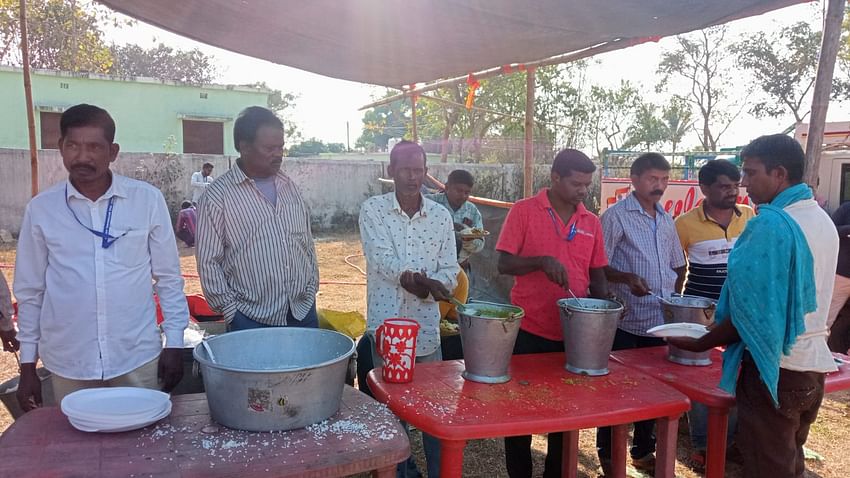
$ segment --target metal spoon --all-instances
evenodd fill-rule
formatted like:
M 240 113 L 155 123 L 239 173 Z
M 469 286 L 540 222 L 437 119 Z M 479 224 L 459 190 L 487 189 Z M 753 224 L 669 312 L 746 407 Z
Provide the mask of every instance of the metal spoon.
M 459 300 L 452 296 L 451 296 L 448 298 L 450 302 L 458 308 L 462 308 L 465 307 L 465 304 L 461 303 Z
M 571 296 L 575 299 L 580 307 L 584 308 L 588 308 L 588 306 L 584 304 L 580 298 L 579 299 L 569 287 L 568 290 L 568 291 Z

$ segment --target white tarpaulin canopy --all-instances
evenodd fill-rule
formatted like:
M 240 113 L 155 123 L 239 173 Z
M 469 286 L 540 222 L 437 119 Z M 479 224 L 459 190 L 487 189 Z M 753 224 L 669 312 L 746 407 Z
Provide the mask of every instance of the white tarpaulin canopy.
M 98 0 L 110 8 L 184 36 L 225 49 L 331 77 L 393 87 L 398 87 L 452 77 L 512 63 L 528 63 L 618 40 L 668 36 L 690 31 L 802 2 L 796 0 L 378 0 Z

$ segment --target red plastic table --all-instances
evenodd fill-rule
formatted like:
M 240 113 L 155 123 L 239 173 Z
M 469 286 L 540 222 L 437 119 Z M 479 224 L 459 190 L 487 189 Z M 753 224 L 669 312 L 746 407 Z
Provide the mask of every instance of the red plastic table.
M 562 477 L 575 477 L 577 473 L 578 430 L 612 425 L 612 463 L 614 476 L 625 477 L 627 425 L 636 421 L 656 419 L 658 439 L 656 477 L 673 477 L 678 417 L 691 406 L 686 396 L 650 377 L 615 362 L 609 362 L 610 375 L 600 377 L 590 377 L 571 374 L 564 369 L 564 353 L 513 355 L 510 366 L 511 381 L 503 384 L 489 385 L 464 380 L 461 376 L 465 364 L 460 360 L 416 364 L 413 381 L 404 385 L 382 382 L 380 368 L 370 371 L 368 381 L 372 392 L 402 419 L 440 440 L 442 446 L 440 470 L 444 478 L 461 477 L 464 449 L 466 440 L 520 435 L 565 432 Z
M 706 478 L 722 478 L 725 473 L 726 440 L 729 409 L 735 405 L 735 397 L 718 387 L 721 376 L 722 358 L 720 349 L 712 350 L 712 364 L 704 367 L 680 365 L 667 360 L 667 346 L 615 351 L 610 355 L 613 359 L 627 366 L 645 373 L 666 383 L 688 396 L 692 401 L 704 404 L 708 409 L 706 464 Z M 850 366 L 842 363 L 838 372 L 827 374 L 825 381 L 825 392 L 831 392 L 850 388 Z M 834 354 L 838 359 L 849 360 L 845 355 Z
M 399 422 L 386 407 L 346 385 L 340 412 L 324 422 L 304 429 L 270 433 L 243 432 L 220 427 L 211 423 L 205 394 L 174 396 L 171 416 L 143 430 L 120 433 L 84 433 L 73 428 L 57 406 L 37 409 L 19 418 L 0 438 L 0 477 L 53 477 L 64 476 L 87 477 L 211 477 L 222 476 L 257 477 L 283 476 L 314 477 L 346 476 L 376 469 L 378 478 L 393 478 L 397 464 L 409 456 L 409 440 Z

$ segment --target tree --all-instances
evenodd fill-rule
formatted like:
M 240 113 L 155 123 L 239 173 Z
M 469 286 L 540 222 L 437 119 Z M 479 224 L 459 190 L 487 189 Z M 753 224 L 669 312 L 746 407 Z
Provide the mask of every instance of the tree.
M 161 43 L 157 46 L 146 49 L 138 45 L 133 44 L 123 45 L 111 45 L 110 50 L 114 59 L 110 73 L 115 75 L 129 77 L 149 77 L 166 80 L 197 84 L 210 84 L 220 76 L 214 57 L 207 55 L 198 49 L 186 50 L 176 50 Z
M 808 112 L 808 102 L 804 103 L 813 87 L 816 75 L 821 38 L 820 32 L 812 30 L 808 23 L 802 21 L 783 28 L 778 35 L 769 36 L 763 32 L 754 33 L 735 45 L 733 50 L 737 55 L 739 65 L 752 73 L 767 97 L 753 106 L 752 113 L 758 116 L 778 117 L 790 111 L 797 123 L 801 123 Z
M 383 151 L 387 149 L 387 145 L 390 138 L 404 138 L 407 133 L 410 120 L 410 108 L 409 101 L 400 100 L 384 105 L 378 106 L 365 112 L 363 119 L 363 132 L 354 145 L 359 148 Z M 397 93 L 389 89 L 384 92 L 383 98 L 393 96 Z
M 626 149 L 631 149 L 635 147 L 644 147 L 646 151 L 650 151 L 654 145 L 665 142 L 667 138 L 666 134 L 667 132 L 664 121 L 658 118 L 656 113 L 657 107 L 650 103 L 643 103 L 638 108 L 634 117 L 634 121 L 626 130 L 627 138 L 623 146 Z
M 629 81 L 623 80 L 617 88 L 608 88 L 595 85 L 591 87 L 588 99 L 588 128 L 590 132 L 590 142 L 601 158 L 604 149 L 613 150 L 621 149 L 626 141 L 627 132 L 635 120 L 643 103 L 639 91 Z
M 675 96 L 671 98 L 670 103 L 663 108 L 662 113 L 665 140 L 671 144 L 672 148 L 672 153 L 676 153 L 679 145 L 684 137 L 694 124 L 692 120 L 693 114 L 691 104 L 679 97 Z
M 289 148 L 288 152 L 288 156 L 294 157 L 305 156 L 315 156 L 329 152 L 328 146 L 324 142 L 314 137 L 296 144 Z
M 456 129 L 461 115 L 464 111 L 463 105 L 464 99 L 461 83 L 446 87 L 438 89 L 421 98 L 417 105 L 417 114 L 425 120 L 421 127 L 417 125 L 421 135 L 428 138 L 440 137 L 440 149 L 441 157 L 440 162 L 447 162 L 450 149 L 450 136 Z M 428 99 L 428 97 L 437 98 L 455 103 L 451 104 Z M 459 144 L 462 144 L 462 138 L 459 138 Z
M 342 143 L 328 143 L 327 146 L 328 152 L 331 153 L 337 154 L 341 153 L 346 152 L 346 145 Z
M 300 139 L 301 135 L 299 130 L 291 115 L 296 105 L 297 95 L 288 92 L 284 93 L 280 90 L 269 87 L 265 81 L 249 84 L 244 86 L 269 90 L 270 94 L 267 101 L 267 107 L 274 112 L 284 123 L 284 129 L 285 137 L 287 142 L 294 142 Z
M 579 149 L 585 146 L 590 135 L 587 127 L 589 116 L 589 92 L 587 86 L 587 60 L 581 60 L 576 62 L 554 66 L 554 75 L 538 75 L 539 90 L 536 109 L 537 113 L 542 120 L 557 123 L 558 139 L 558 144 L 564 147 Z
M 50 0 L 29 0 L 27 4 L 30 65 L 35 68 L 51 69 L 78 72 L 108 73 L 112 67 L 113 59 L 111 52 L 104 42 L 102 27 L 108 23 L 116 24 L 120 23 L 111 18 L 107 10 L 88 4 L 84 7 L 78 6 L 76 1 Z M 23 65 L 20 55 L 19 0 L 0 0 L 0 63 L 16 66 Z
M 850 4 L 845 8 L 845 13 L 842 25 L 842 33 L 837 60 L 836 71 L 836 76 L 834 90 L 834 97 L 845 100 L 850 99 Z
M 746 99 L 728 97 L 732 76 L 728 73 L 733 70 L 733 55 L 730 43 L 726 38 L 727 26 L 716 26 L 702 30 L 691 35 L 681 35 L 676 37 L 678 45 L 675 49 L 664 52 L 657 70 L 662 77 L 656 89 L 661 92 L 674 80 L 680 80 L 686 93 L 675 95 L 694 105 L 698 110 L 702 120 L 699 128 L 694 128 L 704 149 L 708 151 L 715 151 L 719 140 L 746 106 Z
M 428 95 L 444 101 L 430 101 L 424 99 L 418 103 L 417 114 L 424 119 L 424 127 L 418 125 L 421 137 L 441 137 L 441 152 L 444 159 L 448 153 L 450 136 L 456 138 L 456 146 L 453 152 L 463 161 L 465 151 L 473 162 L 514 162 L 522 158 L 522 143 L 524 135 L 524 125 L 527 75 L 523 71 L 511 74 L 501 75 L 480 81 L 480 87 L 476 90 L 473 108 L 468 109 L 463 106 L 468 90 L 465 84 L 440 89 Z M 534 118 L 534 135 L 536 143 L 554 144 L 555 132 L 549 125 L 553 109 L 540 107 L 547 100 L 539 98 L 535 105 Z M 558 67 L 542 67 L 536 71 L 535 80 L 538 92 L 548 90 L 554 83 L 553 79 L 559 74 Z M 540 161 L 552 158 L 550 147 L 537 147 L 535 151 L 535 158 Z M 464 140 L 470 139 L 468 148 L 464 148 Z

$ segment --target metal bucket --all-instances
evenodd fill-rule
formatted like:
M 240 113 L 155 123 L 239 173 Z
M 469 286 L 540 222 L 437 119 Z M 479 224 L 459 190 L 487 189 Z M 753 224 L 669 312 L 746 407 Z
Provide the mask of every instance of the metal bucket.
M 13 419 L 17 419 L 24 414 L 17 400 L 16 394 L 20 378 L 19 375 L 1 384 L 0 385 L 0 400 L 9 412 Z M 51 406 L 55 405 L 51 374 L 48 370 L 42 367 L 37 367 L 36 372 L 41 382 L 43 406 Z
M 681 295 L 675 295 L 668 297 L 660 298 L 665 323 L 694 323 L 708 326 L 713 323 L 716 304 L 713 300 L 697 296 Z M 694 352 L 683 350 L 668 344 L 668 360 L 682 365 L 697 366 L 706 366 L 711 365 L 711 350 L 700 352 Z
M 210 338 L 206 341 L 216 361 L 212 362 L 203 346 L 195 347 L 194 357 L 199 363 L 212 418 L 218 423 L 231 428 L 252 431 L 273 431 L 297 429 L 327 419 L 339 410 L 349 358 L 355 351 L 354 341 L 342 334 L 322 329 L 273 327 L 232 332 Z
M 586 298 L 567 298 L 558 301 L 563 332 L 566 358 L 565 368 L 572 373 L 595 376 L 608 374 L 608 362 L 619 320 L 621 319 L 624 309 L 623 305 L 617 302 L 609 300 Z
M 472 301 L 462 307 L 458 307 L 461 340 L 465 364 L 465 369 L 462 375 L 465 380 L 486 383 L 503 383 L 510 380 L 508 368 L 524 312 L 520 307 L 480 301 Z

